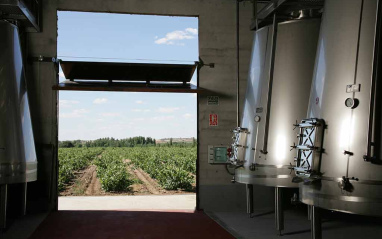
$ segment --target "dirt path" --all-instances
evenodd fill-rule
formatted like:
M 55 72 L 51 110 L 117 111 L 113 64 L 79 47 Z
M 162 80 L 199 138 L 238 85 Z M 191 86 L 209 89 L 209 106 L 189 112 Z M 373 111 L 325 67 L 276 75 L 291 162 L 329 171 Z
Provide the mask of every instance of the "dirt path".
M 149 177 L 148 178 L 146 173 L 145 173 L 140 169 L 136 169 L 133 171 L 136 176 L 142 181 L 149 192 L 153 194 L 160 194 L 160 191 L 158 190 L 159 186 L 156 182 L 153 182 L 153 179 Z
M 135 175 L 143 184 L 142 186 L 147 189 L 147 190 L 150 194 L 154 194 L 156 195 L 161 194 L 161 188 L 155 180 L 151 178 L 148 174 L 139 168 L 135 168 L 133 164 L 132 164 L 130 160 L 127 159 L 123 161 L 126 163 L 127 163 L 127 169 L 131 175 Z
M 72 185 L 68 186 L 66 190 L 60 193 L 60 196 L 100 196 L 127 195 L 163 195 L 188 194 L 192 194 L 192 192 L 187 192 L 180 190 L 166 190 L 161 187 L 155 179 L 151 178 L 150 175 L 134 165 L 130 160 L 123 160 L 126 164 L 126 168 L 132 178 L 137 181 L 130 187 L 131 189 L 130 191 L 122 192 L 105 192 L 102 188 L 100 180 L 97 178 L 96 165 L 91 165 L 85 169 L 76 173 L 76 178 Z
M 93 165 L 87 168 L 76 173 L 76 179 L 73 184 L 69 186 L 66 190 L 60 193 L 60 195 L 65 196 L 77 196 L 84 195 L 87 190 L 88 187 L 91 183 L 93 179 L 93 174 L 97 168 Z
M 95 168 L 94 169 L 92 173 L 92 176 L 91 181 L 88 185 L 85 194 L 88 195 L 98 195 L 103 194 L 103 190 L 102 190 L 100 181 L 97 177 L 96 166 L 92 165 L 91 167 Z

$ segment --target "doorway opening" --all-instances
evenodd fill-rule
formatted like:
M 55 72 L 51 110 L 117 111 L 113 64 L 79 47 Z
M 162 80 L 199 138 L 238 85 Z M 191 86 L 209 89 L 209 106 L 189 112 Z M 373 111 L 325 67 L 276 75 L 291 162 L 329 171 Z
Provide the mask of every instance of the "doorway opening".
M 197 122 L 197 94 L 171 93 L 105 92 L 61 91 L 59 97 L 59 176 L 58 180 L 59 200 L 59 210 L 70 210 L 179 209 L 194 209 L 196 204 Z M 58 11 L 58 58 L 65 61 L 90 62 L 185 64 L 198 61 L 198 19 L 194 17 L 177 17 Z M 60 70 L 60 82 L 67 81 L 65 74 Z M 195 73 L 190 82 L 197 85 L 197 77 Z

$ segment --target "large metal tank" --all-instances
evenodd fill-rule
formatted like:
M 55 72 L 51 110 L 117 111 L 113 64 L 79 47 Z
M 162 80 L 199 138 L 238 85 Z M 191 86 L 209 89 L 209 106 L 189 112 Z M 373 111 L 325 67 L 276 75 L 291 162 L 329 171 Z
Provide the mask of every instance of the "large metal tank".
M 381 54 L 380 50 L 381 14 L 381 2 L 377 0 L 337 0 L 335 1 L 326 1 L 320 34 L 316 63 L 311 92 L 308 114 L 309 119 L 300 124 L 300 131 L 315 130 L 319 133 L 311 145 L 303 151 L 304 143 L 299 143 L 298 149 L 296 173 L 304 182 L 300 184 L 300 199 L 306 204 L 332 210 L 365 215 L 382 216 L 382 187 L 381 126 L 382 122 L 381 113 Z M 307 153 L 314 152 L 315 156 L 305 158 L 300 156 L 302 152 Z M 312 126 L 312 120 L 322 122 Z
M 15 25 L 6 21 L 0 21 L 0 111 L 0 185 L 29 182 L 37 179 L 37 161 L 33 133 L 25 78 L 18 29 Z
M 270 25 L 255 31 L 252 56 L 241 124 L 241 128 L 237 129 L 234 137 L 236 141 L 233 145 L 235 163 L 239 166 L 235 171 L 235 180 L 240 183 L 251 184 L 256 184 L 275 187 L 298 187 L 298 184 L 292 182 L 293 176 L 291 166 L 294 162 L 294 152 L 290 152 L 290 144 L 296 139 L 292 132 L 290 122 L 305 116 L 308 106 L 309 92 L 314 66 L 320 23 L 320 19 L 307 19 L 303 20 L 295 20 L 278 23 L 277 27 Z M 278 35 L 273 34 L 275 28 Z

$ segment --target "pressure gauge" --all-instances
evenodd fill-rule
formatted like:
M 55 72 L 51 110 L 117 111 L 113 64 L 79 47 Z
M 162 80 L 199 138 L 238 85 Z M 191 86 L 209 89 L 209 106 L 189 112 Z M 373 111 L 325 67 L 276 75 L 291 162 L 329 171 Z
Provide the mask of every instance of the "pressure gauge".
M 353 109 L 357 107 L 359 102 L 358 99 L 348 98 L 345 100 L 345 106 L 349 108 Z

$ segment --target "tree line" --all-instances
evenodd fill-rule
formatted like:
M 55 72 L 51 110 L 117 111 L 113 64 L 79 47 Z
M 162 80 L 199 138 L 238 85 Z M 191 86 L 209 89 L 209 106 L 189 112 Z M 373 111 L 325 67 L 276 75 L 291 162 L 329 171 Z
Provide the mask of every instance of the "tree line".
M 187 143 L 183 142 L 179 143 L 177 142 L 173 142 L 172 137 L 169 142 L 162 144 L 157 144 L 155 139 L 150 137 L 137 136 L 123 139 L 116 139 L 112 137 L 102 138 L 94 140 L 84 141 L 86 140 L 77 140 L 63 141 L 59 141 L 59 148 L 71 148 L 94 147 L 134 147 L 157 146 L 181 146 L 179 147 L 186 146 L 196 146 L 196 140 L 194 137 L 192 143 Z

